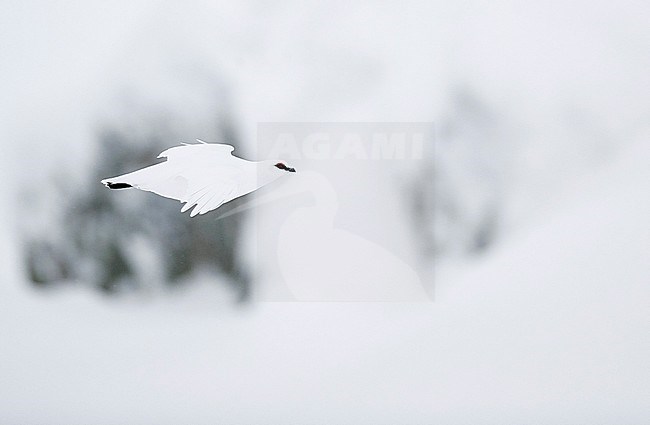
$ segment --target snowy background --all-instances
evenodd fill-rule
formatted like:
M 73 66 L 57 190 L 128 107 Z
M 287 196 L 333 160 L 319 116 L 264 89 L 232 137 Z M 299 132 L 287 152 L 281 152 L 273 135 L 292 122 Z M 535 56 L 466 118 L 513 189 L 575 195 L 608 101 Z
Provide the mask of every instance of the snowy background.
M 650 417 L 650 195 L 650 32 L 646 26 L 650 8 L 641 2 L 608 3 L 583 1 L 534 3 L 490 2 L 229 2 L 5 2 L 0 3 L 0 135 L 2 139 L 0 238 L 0 422 L 8 424 L 268 423 L 475 424 L 566 423 L 638 424 Z M 164 148 L 197 138 L 234 143 L 240 156 L 255 159 L 260 145 L 258 125 L 267 122 L 432 122 L 434 155 L 396 170 L 362 165 L 351 172 L 304 163 L 299 171 L 315 168 L 338 189 L 343 174 L 350 184 L 338 193 L 338 222 L 349 235 L 386 248 L 415 268 L 433 302 L 291 302 L 277 287 L 287 284 L 281 270 L 293 264 L 266 230 L 287 217 L 286 205 L 273 204 L 218 220 L 210 215 L 194 221 L 179 213 L 180 204 L 144 193 L 111 193 L 98 180 L 146 165 Z M 300 262 L 322 259 L 336 277 L 337 262 L 328 260 L 326 247 L 301 250 Z M 292 280 L 294 294 L 322 277 L 316 273 Z M 372 276 L 372 256 L 364 258 L 359 277 Z

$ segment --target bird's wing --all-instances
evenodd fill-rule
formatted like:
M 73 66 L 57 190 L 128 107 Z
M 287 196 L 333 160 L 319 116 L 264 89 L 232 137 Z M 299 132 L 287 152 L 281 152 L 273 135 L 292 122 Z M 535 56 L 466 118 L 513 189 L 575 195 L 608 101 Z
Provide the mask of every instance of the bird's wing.
M 226 163 L 232 160 L 232 154 L 234 147 L 227 144 L 210 144 L 199 141 L 199 144 L 185 144 L 167 149 L 159 154 L 158 158 L 166 158 L 171 163 L 183 163 L 202 164 L 208 162 L 214 165 Z
M 241 169 L 231 166 L 224 165 L 215 167 L 198 167 L 184 170 L 179 173 L 177 178 L 186 181 L 186 189 L 184 194 L 179 200 L 185 203 L 180 212 L 184 212 L 194 207 L 190 214 L 191 218 L 201 213 L 201 215 L 215 209 L 238 196 L 239 181 L 241 180 Z

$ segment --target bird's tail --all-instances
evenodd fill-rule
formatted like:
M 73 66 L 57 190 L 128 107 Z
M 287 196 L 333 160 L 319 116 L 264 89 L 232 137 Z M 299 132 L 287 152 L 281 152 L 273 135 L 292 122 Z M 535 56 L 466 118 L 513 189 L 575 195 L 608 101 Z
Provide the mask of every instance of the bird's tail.
M 107 187 L 110 189 L 125 189 L 134 187 L 131 184 L 118 182 L 112 182 L 108 180 L 103 180 L 102 183 Z
M 167 162 L 157 164 L 122 175 L 105 179 L 100 182 L 110 189 L 128 189 L 133 188 L 152 192 L 164 197 L 185 201 L 185 195 L 187 191 L 187 181 L 180 176 L 176 176 L 167 166 Z
M 105 179 L 100 182 L 110 189 L 120 189 L 139 188 L 145 182 L 147 178 L 151 173 L 151 167 L 146 167 L 146 168 L 122 175 Z

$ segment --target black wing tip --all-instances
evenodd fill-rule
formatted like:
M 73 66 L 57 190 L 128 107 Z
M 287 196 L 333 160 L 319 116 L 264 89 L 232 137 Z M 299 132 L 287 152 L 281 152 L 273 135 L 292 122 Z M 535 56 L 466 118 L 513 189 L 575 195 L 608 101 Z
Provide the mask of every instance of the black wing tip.
M 132 188 L 133 186 L 127 183 L 118 183 L 106 182 L 105 185 L 107 187 L 110 189 L 123 189 Z

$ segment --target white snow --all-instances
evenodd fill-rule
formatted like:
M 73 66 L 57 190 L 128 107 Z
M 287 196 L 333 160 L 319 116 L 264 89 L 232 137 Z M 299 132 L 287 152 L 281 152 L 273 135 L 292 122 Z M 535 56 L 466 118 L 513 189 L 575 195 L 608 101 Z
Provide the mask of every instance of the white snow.
M 534 228 L 503 243 L 495 252 L 472 266 L 457 280 L 444 282 L 433 303 L 257 303 L 241 310 L 217 302 L 212 306 L 205 300 L 220 298 L 210 292 L 206 276 L 185 295 L 162 302 L 110 302 L 84 292 L 33 293 L 16 276 L 15 263 L 5 261 L 0 313 L 0 418 L 3 423 L 161 423 L 373 423 L 511 424 L 528 423 L 641 423 L 649 416 L 647 359 L 650 354 L 650 233 L 646 225 L 650 210 L 649 148 L 639 142 L 611 167 L 575 188 L 571 201 L 559 206 Z

